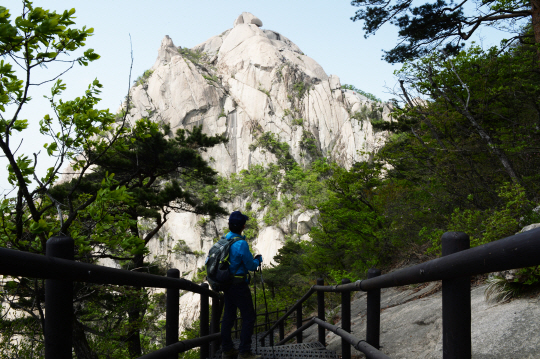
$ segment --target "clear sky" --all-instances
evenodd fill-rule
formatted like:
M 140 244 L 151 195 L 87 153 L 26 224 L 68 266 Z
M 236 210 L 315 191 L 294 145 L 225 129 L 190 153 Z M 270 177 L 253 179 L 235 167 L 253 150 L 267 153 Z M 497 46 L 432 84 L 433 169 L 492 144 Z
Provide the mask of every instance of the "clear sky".
M 395 85 L 394 72 L 400 65 L 391 65 L 381 60 L 382 49 L 391 49 L 397 40 L 395 27 L 389 26 L 365 40 L 361 23 L 350 21 L 356 10 L 348 0 L 276 0 L 272 1 L 250 0 L 157 0 L 153 1 L 129 0 L 94 0 L 90 1 L 36 0 L 33 5 L 59 11 L 75 7 L 76 11 L 76 25 L 94 27 L 95 33 L 87 42 L 87 47 L 93 48 L 102 58 L 86 67 L 76 66 L 63 77 L 68 87 L 64 97 L 68 99 L 81 95 L 91 81 L 97 78 L 104 86 L 100 108 L 109 108 L 115 113 L 127 92 L 129 71 L 131 61 L 130 38 L 133 51 L 132 81 L 152 66 L 157 56 L 157 51 L 164 36 L 169 34 L 176 46 L 192 47 L 232 27 L 234 20 L 244 11 L 250 12 L 262 20 L 264 28 L 276 31 L 287 37 L 300 47 L 304 53 L 317 61 L 328 74 L 339 75 L 342 84 L 351 84 L 384 100 L 393 97 L 387 88 Z M 49 91 L 50 85 L 46 84 L 40 88 L 33 88 L 33 100 L 22 115 L 35 125 L 30 130 L 37 133 L 37 124 L 44 114 L 51 112 L 47 102 L 41 96 Z M 485 45 L 497 44 L 502 35 L 493 30 L 484 30 L 474 39 L 484 41 Z M 38 137 L 30 139 L 26 137 L 20 149 L 30 155 L 43 147 Z M 22 7 L 20 0 L 2 0 L 2 6 L 9 8 L 13 19 L 20 14 Z M 39 78 L 44 79 L 62 68 L 53 67 L 42 70 Z M 7 187 L 6 176 L 0 176 L 0 192 Z M 4 172 L 5 164 L 0 157 L 0 173 Z M 37 167 L 44 171 L 46 162 Z

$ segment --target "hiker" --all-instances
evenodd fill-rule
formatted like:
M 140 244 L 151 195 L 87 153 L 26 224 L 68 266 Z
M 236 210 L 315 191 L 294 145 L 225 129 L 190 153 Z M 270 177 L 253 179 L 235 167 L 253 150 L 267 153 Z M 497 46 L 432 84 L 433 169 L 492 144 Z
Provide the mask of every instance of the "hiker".
M 239 211 L 233 211 L 229 218 L 229 226 L 230 232 L 225 236 L 227 240 L 231 240 L 236 237 L 242 238 L 231 245 L 229 253 L 230 261 L 229 271 L 234 277 L 232 285 L 228 288 L 224 290 L 224 311 L 221 328 L 222 348 L 222 359 L 234 359 L 238 356 L 241 359 L 256 359 L 261 357 L 251 352 L 252 337 L 256 316 L 255 310 L 253 306 L 251 293 L 248 286 L 250 278 L 249 271 L 255 271 L 262 262 L 262 255 L 252 256 L 244 236 L 242 236 L 242 231 L 245 229 L 246 221 L 250 218 Z M 242 327 L 240 337 L 240 344 L 237 351 L 234 347 L 231 336 L 231 331 L 236 318 L 237 308 L 240 309 L 242 320 Z

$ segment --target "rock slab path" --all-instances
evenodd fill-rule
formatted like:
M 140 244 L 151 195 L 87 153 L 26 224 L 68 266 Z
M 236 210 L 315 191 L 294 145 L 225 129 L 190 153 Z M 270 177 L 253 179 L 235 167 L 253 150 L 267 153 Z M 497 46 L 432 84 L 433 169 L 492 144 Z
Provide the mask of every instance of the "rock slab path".
M 442 358 L 442 296 L 440 291 L 436 291 L 439 284 L 432 283 L 422 289 L 412 288 L 406 290 L 393 288 L 382 290 L 381 337 L 382 351 L 394 359 L 437 359 Z M 485 285 L 471 289 L 472 317 L 472 359 L 532 359 L 540 358 L 540 297 L 536 295 L 513 300 L 507 303 L 491 304 L 484 300 Z M 366 315 L 366 293 L 356 293 L 351 304 L 352 322 L 352 331 L 358 338 L 365 339 Z M 341 339 L 331 332 L 326 338 L 327 349 L 341 354 Z M 313 326 L 305 332 L 304 342 L 315 342 L 317 338 L 317 327 Z M 353 350 L 353 356 L 361 356 L 361 353 Z M 341 326 L 341 320 L 336 325 Z

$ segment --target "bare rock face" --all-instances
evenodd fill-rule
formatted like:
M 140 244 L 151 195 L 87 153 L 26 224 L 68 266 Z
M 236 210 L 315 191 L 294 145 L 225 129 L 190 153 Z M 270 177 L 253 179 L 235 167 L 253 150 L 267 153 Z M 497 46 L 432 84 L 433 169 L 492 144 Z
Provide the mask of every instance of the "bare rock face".
M 401 288 L 382 289 L 381 314 L 381 331 L 380 338 L 381 350 L 391 358 L 414 359 L 439 359 L 443 357 L 442 348 L 442 299 L 441 292 L 426 296 L 436 287 L 437 283 L 432 283 L 421 290 Z M 472 359 L 526 359 L 537 358 L 540 346 L 540 340 L 537 335 L 540 325 L 535 318 L 540 315 L 539 296 L 516 299 L 508 303 L 492 305 L 484 300 L 485 285 L 472 289 L 471 295 L 472 317 Z M 358 292 L 351 303 L 351 331 L 358 338 L 366 338 L 366 294 Z M 327 349 L 341 353 L 341 338 L 330 332 L 326 337 Z M 305 332 L 304 342 L 317 341 L 317 327 L 313 326 Z M 327 319 L 333 314 L 341 318 L 338 307 L 336 313 L 327 313 Z M 362 355 L 353 348 L 352 355 Z M 341 320 L 334 325 L 341 326 Z
M 229 140 L 227 144 L 208 149 L 204 156 L 221 175 L 227 176 L 257 164 L 277 163 L 276 155 L 258 148 L 249 147 L 264 133 L 271 132 L 290 146 L 291 154 L 299 165 L 305 166 L 321 156 L 329 157 L 346 167 L 366 159 L 362 153 L 374 150 L 381 146 L 386 134 L 373 129 L 369 119 L 389 119 L 390 106 L 385 103 L 374 102 L 354 92 L 342 90 L 339 76 L 328 76 L 320 65 L 286 37 L 276 31 L 262 29 L 262 21 L 250 13 L 243 13 L 235 20 L 232 28 L 190 49 L 175 46 L 170 36 L 165 36 L 159 49 L 157 59 L 143 81 L 139 81 L 131 90 L 132 109 L 129 114 L 131 121 L 146 117 L 158 122 L 169 124 L 173 133 L 178 128 L 191 129 L 202 124 L 204 133 L 212 135 L 225 133 Z M 171 214 L 159 237 L 154 238 L 150 244 L 150 260 L 163 259 L 169 267 L 178 268 L 186 279 L 191 279 L 204 263 L 204 256 L 227 224 L 227 218 L 201 224 L 203 217 L 188 213 Z M 285 236 L 306 239 L 310 228 L 315 224 L 316 213 L 299 209 L 276 227 L 267 228 L 260 222 L 260 234 L 254 244 L 269 264 L 285 240 Z M 224 203 L 230 211 L 242 208 L 241 203 Z M 184 243 L 191 251 L 172 251 Z M 261 220 L 265 209 L 261 209 L 259 218 L 253 220 Z M 309 139 L 311 146 L 304 146 Z
M 166 63 L 170 62 L 171 58 L 177 55 L 178 51 L 171 38 L 167 35 L 166 34 L 164 38 L 158 51 L 158 57 L 154 66 L 154 67 L 166 64 Z
M 315 153 L 304 153 L 300 146 L 302 139 L 308 136 L 314 140 L 317 154 L 331 157 L 347 167 L 353 163 L 365 159 L 358 151 L 367 151 L 375 149 L 381 145 L 385 134 L 373 130 L 369 120 L 375 118 L 389 120 L 389 104 L 375 102 L 349 90 L 341 90 L 340 78 L 334 75 L 328 76 L 317 62 L 303 53 L 300 48 L 283 35 L 271 30 L 264 30 L 254 23 L 260 21 L 250 13 L 244 13 L 236 20 L 233 28 L 198 45 L 192 49 L 177 49 L 170 38 L 166 35 L 158 52 L 158 59 L 152 68 L 153 72 L 146 82 L 132 88 L 132 100 L 135 108 L 131 113 L 134 119 L 149 115 L 157 121 L 169 123 L 172 128 L 191 128 L 196 125 L 202 125 L 205 132 L 211 135 L 226 132 L 229 138 L 229 144 L 208 150 L 208 157 L 215 159 L 216 169 L 223 175 L 235 173 L 254 164 L 264 164 L 272 160 L 262 151 L 250 151 L 249 146 L 263 132 L 272 132 L 278 135 L 280 140 L 289 144 L 295 159 L 299 164 L 305 165 L 314 159 Z
M 522 229 L 519 233 L 521 233 L 532 230 L 538 228 L 540 228 L 540 223 L 533 223 L 535 224 L 531 224 L 524 227 Z
M 277 263 L 273 260 L 274 256 L 278 254 L 278 250 L 280 249 L 285 241 L 284 234 L 282 230 L 273 226 L 271 226 L 263 229 L 256 240 L 253 244 L 257 251 L 263 254 L 263 261 L 267 264 L 275 264 Z

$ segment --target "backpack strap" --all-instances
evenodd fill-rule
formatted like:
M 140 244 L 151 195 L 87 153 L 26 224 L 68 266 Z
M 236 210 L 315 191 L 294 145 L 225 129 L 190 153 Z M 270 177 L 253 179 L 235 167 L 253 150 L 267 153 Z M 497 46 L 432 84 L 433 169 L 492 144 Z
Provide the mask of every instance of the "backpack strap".
M 233 244 L 240 240 L 245 240 L 245 236 L 236 235 L 236 236 L 229 239 L 230 243 L 229 250 L 229 252 L 226 257 L 227 261 L 229 264 L 230 266 L 230 261 L 228 260 L 230 256 L 230 251 Z M 233 273 L 234 278 L 239 277 L 239 276 L 236 276 L 236 273 Z M 242 277 L 245 279 L 245 274 L 244 276 L 240 276 Z
M 226 244 L 229 245 L 229 249 L 226 256 L 220 261 L 220 263 L 227 262 L 230 266 L 229 256 L 230 258 L 230 249 L 234 243 L 240 240 L 243 240 L 244 238 L 238 235 L 237 236 L 230 238 L 232 239 L 227 239 L 228 243 Z

